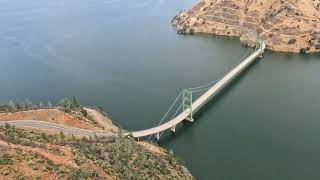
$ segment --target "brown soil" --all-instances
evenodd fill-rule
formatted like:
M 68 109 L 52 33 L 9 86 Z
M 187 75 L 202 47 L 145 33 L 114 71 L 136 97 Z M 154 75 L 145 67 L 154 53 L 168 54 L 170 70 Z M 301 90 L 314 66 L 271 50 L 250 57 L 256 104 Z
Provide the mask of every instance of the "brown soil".
M 9 143 L 5 141 L 0 140 L 0 146 L 12 149 L 17 149 L 28 152 L 32 152 L 40 155 L 50 160 L 55 164 L 60 165 L 66 165 L 75 166 L 75 165 L 72 160 L 73 160 L 73 156 L 70 147 L 59 146 L 59 150 L 63 152 L 64 154 L 64 156 L 57 155 L 50 152 L 46 150 L 39 148 L 34 148 L 26 146 L 17 145 Z
M 98 128 L 87 122 L 81 121 L 74 118 L 68 115 L 64 112 L 60 110 L 56 109 L 40 109 L 38 110 L 34 110 L 17 112 L 13 113 L 0 113 L 0 121 L 21 120 L 36 120 L 53 123 L 59 124 L 67 126 L 80 128 L 84 129 L 95 130 L 99 130 Z
M 299 52 L 304 49 L 308 52 L 320 52 L 320 0 L 288 0 L 284 1 L 276 0 L 202 0 L 190 10 L 182 12 L 174 18 L 172 22 L 177 28 L 178 33 L 186 34 L 199 33 L 206 33 L 234 37 L 247 36 L 248 32 L 254 32 L 265 40 L 268 49 L 275 51 L 292 52 Z M 243 42 L 247 38 L 241 38 Z
M 20 161 L 22 162 L 18 162 L 11 165 L 7 165 L 2 167 L 0 167 L 0 171 L 4 170 L 5 169 L 10 169 L 15 172 L 11 172 L 10 175 L 6 176 L 0 174 L 0 180 L 17 179 L 17 177 L 21 176 L 28 177 L 41 177 L 41 179 L 52 180 L 56 179 L 54 175 L 55 174 L 53 174 L 49 172 L 44 172 L 40 170 L 36 170 L 32 169 L 32 167 L 28 165 L 26 161 Z
M 157 153 L 158 154 L 163 155 L 165 154 L 163 150 L 163 149 L 158 146 L 154 145 L 144 141 L 138 141 L 138 145 L 139 144 L 145 148 L 147 150 L 153 153 Z
M 94 109 L 90 108 L 84 108 L 87 112 L 89 116 L 90 116 L 103 127 L 105 131 L 112 131 L 116 132 L 118 128 L 114 125 L 113 124 L 111 120 L 107 117 L 102 114 L 98 111 Z
M 46 150 L 38 148 L 34 148 L 26 146 L 17 145 L 8 143 L 4 141 L 0 140 L 0 155 L 4 154 L 21 155 L 21 153 L 26 153 L 35 154 L 41 159 L 45 158 L 52 162 L 54 165 L 58 165 L 61 167 L 66 167 L 76 169 L 80 169 L 86 171 L 91 170 L 89 171 L 94 171 L 98 173 L 99 177 L 103 177 L 108 180 L 112 180 L 112 177 L 105 172 L 102 168 L 96 165 L 90 160 L 86 160 L 82 165 L 78 166 L 73 162 L 73 156 L 70 147 L 60 146 L 59 145 L 59 149 L 65 154 L 63 155 L 57 155 L 50 152 Z M 28 164 L 27 160 L 24 160 L 17 158 L 14 162 L 6 165 L 0 165 L 0 180 L 11 179 L 16 179 L 20 176 L 26 177 L 31 179 L 34 177 L 40 177 L 41 180 L 52 180 L 57 179 L 57 175 L 51 170 L 47 171 L 43 171 L 43 167 L 40 165 L 38 169 L 34 169 Z M 9 175 L 2 174 L 5 170 L 10 170 Z M 62 178 L 58 178 L 59 179 L 69 179 L 67 173 L 66 176 Z M 33 159 L 33 163 L 37 161 L 37 159 Z
M 88 169 L 96 171 L 99 175 L 104 177 L 108 180 L 112 180 L 112 177 L 106 173 L 105 172 L 102 168 L 94 164 L 92 161 L 88 160 L 87 161 L 87 162 L 81 165 L 80 168 L 83 169 Z

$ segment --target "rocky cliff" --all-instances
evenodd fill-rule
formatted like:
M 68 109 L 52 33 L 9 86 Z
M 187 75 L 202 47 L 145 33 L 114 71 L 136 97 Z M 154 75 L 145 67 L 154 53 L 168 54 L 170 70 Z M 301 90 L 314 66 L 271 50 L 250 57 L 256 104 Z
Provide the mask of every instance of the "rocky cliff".
M 265 40 L 268 49 L 275 51 L 308 53 L 311 52 L 320 52 L 320 0 L 234 0 L 203 0 L 193 7 L 191 10 L 183 11 L 172 19 L 172 24 L 177 27 L 177 32 L 181 34 L 206 33 L 218 35 L 222 35 L 236 37 L 240 37 L 240 40 L 246 43 L 248 33 L 258 35 Z

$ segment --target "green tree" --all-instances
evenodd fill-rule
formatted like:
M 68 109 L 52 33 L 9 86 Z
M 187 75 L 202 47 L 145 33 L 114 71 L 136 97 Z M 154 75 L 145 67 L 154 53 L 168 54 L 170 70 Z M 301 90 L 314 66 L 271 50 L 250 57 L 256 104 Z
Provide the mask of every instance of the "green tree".
M 48 141 L 48 137 L 46 133 L 41 133 L 41 135 L 42 139 L 43 139 L 47 142 Z
M 71 102 L 68 98 L 64 98 L 60 100 L 58 104 L 61 106 L 63 106 L 63 107 L 68 109 L 71 108 Z
M 65 138 L 65 136 L 63 132 L 61 130 L 60 132 L 60 136 L 61 140 L 64 140 Z
M 53 107 L 52 106 L 52 105 L 51 101 L 48 101 L 47 106 L 49 108 Z
M 42 102 L 39 103 L 39 108 L 43 108 L 44 106 Z
M 79 108 L 81 106 L 78 100 L 74 95 L 71 100 L 72 109 L 73 108 Z
M 32 104 L 33 105 L 31 100 L 27 99 L 26 99 L 23 104 L 24 104 L 25 109 L 29 109 L 32 108 Z
M 11 128 L 10 123 L 9 125 L 6 121 L 5 126 L 6 131 L 7 130 Z
M 10 99 L 8 106 L 9 104 L 10 110 L 11 111 L 16 111 L 17 109 L 17 107 L 15 103 L 11 100 Z
M 71 136 L 71 141 L 74 141 L 72 142 L 76 141 L 76 138 L 73 133 Z

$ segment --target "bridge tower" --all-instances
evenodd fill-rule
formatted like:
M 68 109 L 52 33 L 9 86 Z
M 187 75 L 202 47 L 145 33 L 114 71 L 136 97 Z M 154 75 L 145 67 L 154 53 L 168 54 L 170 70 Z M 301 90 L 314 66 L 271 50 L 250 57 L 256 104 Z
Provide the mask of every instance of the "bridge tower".
M 183 111 L 184 111 L 188 109 L 190 110 L 190 113 L 189 116 L 185 119 L 191 122 L 193 122 L 194 121 L 193 116 L 192 101 L 193 103 L 192 92 L 187 90 L 183 90 L 183 103 L 182 101 Z

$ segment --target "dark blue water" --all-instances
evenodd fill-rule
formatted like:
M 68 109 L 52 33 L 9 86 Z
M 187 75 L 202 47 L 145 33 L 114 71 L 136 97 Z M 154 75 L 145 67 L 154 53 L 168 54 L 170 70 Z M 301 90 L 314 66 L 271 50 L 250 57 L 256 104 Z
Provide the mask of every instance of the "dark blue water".
M 190 8 L 197 1 L 159 0 L 154 1 L 144 0 L 77 0 L 62 1 L 0 0 L 0 103 L 6 103 L 10 100 L 21 101 L 28 98 L 35 102 L 57 101 L 63 97 L 76 96 L 85 104 L 102 106 L 111 116 L 114 122 L 124 128 L 131 130 L 138 130 L 150 127 L 158 123 L 182 88 L 195 86 L 218 78 L 239 63 L 240 59 L 247 53 L 247 48 L 241 46 L 237 40 L 207 36 L 178 36 L 170 23 L 171 19 L 179 10 Z M 196 117 L 196 121 L 179 126 L 176 134 L 165 133 L 159 144 L 174 151 L 175 155 L 183 159 L 190 170 L 197 179 L 240 180 L 286 180 L 318 180 L 320 176 L 320 143 L 319 139 L 320 117 L 319 109 L 320 105 L 320 83 L 319 79 L 320 55 L 303 56 L 267 52 L 262 60 L 255 63 L 241 76 L 234 81 L 223 93 L 208 104 Z

